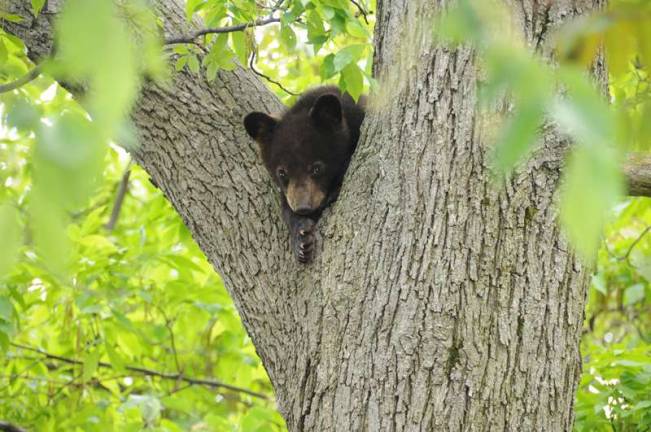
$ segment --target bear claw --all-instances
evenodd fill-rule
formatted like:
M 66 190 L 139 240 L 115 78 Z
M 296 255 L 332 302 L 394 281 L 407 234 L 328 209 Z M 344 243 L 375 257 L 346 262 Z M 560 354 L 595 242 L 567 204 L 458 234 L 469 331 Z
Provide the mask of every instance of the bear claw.
M 303 263 L 307 263 L 312 260 L 315 240 L 314 231 L 315 224 L 314 221 L 308 219 L 301 222 L 301 226 L 297 228 L 295 237 L 294 238 L 294 251 L 299 262 Z

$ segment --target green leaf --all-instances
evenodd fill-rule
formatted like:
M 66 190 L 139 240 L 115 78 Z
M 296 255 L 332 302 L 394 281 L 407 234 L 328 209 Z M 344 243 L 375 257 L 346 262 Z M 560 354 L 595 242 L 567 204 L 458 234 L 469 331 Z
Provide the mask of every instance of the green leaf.
M 195 74 L 199 72 L 200 68 L 200 64 L 198 59 L 196 55 L 191 54 L 187 56 L 189 69 Z
M 187 56 L 181 56 L 176 60 L 175 64 L 175 68 L 177 72 L 182 70 L 185 66 L 187 64 L 188 58 Z
M 565 131 L 575 138 L 583 143 L 593 145 L 613 145 L 615 141 L 615 127 L 612 114 L 607 104 L 590 82 L 582 71 L 572 68 L 562 68 L 559 75 L 563 83 L 567 88 L 568 97 L 557 100 L 552 112 L 554 118 Z
M 31 0 L 32 7 L 32 11 L 34 15 L 34 16 L 38 16 L 44 5 L 46 0 Z
M 332 77 L 336 73 L 334 63 L 335 54 L 330 54 L 324 58 L 322 63 L 320 67 L 320 73 L 322 80 L 325 80 Z
M 290 26 L 283 23 L 281 26 L 280 37 L 281 41 L 287 50 L 291 51 L 295 49 L 296 43 L 296 36 L 294 32 Z
M 0 278 L 6 275 L 12 268 L 17 261 L 20 248 L 22 244 L 22 230 L 20 224 L 18 210 L 13 206 L 8 204 L 0 205 L 0 238 L 2 242 L 2 250 L 0 253 Z
M 83 366 L 82 379 L 86 382 L 93 378 L 98 367 L 100 353 L 98 349 L 94 349 L 86 355 L 83 362 Z
M 597 291 L 603 295 L 607 295 L 607 288 L 602 273 L 599 273 L 592 276 L 592 287 L 594 287 Z
M 335 54 L 333 61 L 334 71 L 339 72 L 343 70 L 349 63 L 356 62 L 360 58 L 364 51 L 366 47 L 365 45 L 358 44 L 356 45 L 350 45 L 342 49 Z
M 644 284 L 638 283 L 627 288 L 624 292 L 623 301 L 624 305 L 628 306 L 639 302 L 645 298 L 645 288 Z
M 56 39 L 57 51 L 56 70 L 72 80 L 87 80 L 90 85 L 86 106 L 91 110 L 96 128 L 101 128 L 104 134 L 110 136 L 116 127 L 124 121 L 136 97 L 139 81 L 138 65 L 133 38 L 112 0 L 97 0 L 90 2 L 86 0 L 68 0 L 56 24 Z
M 370 37 L 369 33 L 363 25 L 358 21 L 353 19 L 346 22 L 346 30 L 350 35 L 354 37 L 366 39 Z
M 516 108 L 515 112 L 500 132 L 500 137 L 497 141 L 493 154 L 493 158 L 495 167 L 500 174 L 505 174 L 515 167 L 515 165 L 523 159 L 531 148 L 537 137 L 538 131 L 542 121 L 543 109 L 534 99 L 528 103 L 524 103 L 520 106 Z
M 230 34 L 231 40 L 231 44 L 240 64 L 246 65 L 249 56 L 249 52 L 247 40 L 248 36 L 243 30 L 239 32 L 233 32 Z
M 572 243 L 586 257 L 592 257 L 598 245 L 600 236 L 610 210 L 622 195 L 624 188 L 623 181 L 616 158 L 611 149 L 581 145 L 576 148 L 570 157 L 561 190 L 561 219 Z
M 351 63 L 344 68 L 342 72 L 343 80 L 345 84 L 345 89 L 352 97 L 356 102 L 364 91 L 364 81 L 363 74 L 359 67 L 355 63 Z
M 20 15 L 11 14 L 1 11 L 0 12 L 0 20 L 3 20 L 8 21 L 14 23 L 20 23 L 23 21 L 23 17 L 19 16 Z
M 186 19 L 189 23 L 191 20 L 193 15 L 202 8 L 206 5 L 206 0 L 187 0 L 186 2 L 186 6 L 185 10 L 186 14 Z
M 13 311 L 13 307 L 9 298 L 4 296 L 0 296 L 0 320 L 4 320 L 6 322 L 11 322 L 11 319 Z
M 0 36 L 0 62 L 4 63 L 8 60 L 9 56 L 9 52 L 5 43 L 3 39 Z

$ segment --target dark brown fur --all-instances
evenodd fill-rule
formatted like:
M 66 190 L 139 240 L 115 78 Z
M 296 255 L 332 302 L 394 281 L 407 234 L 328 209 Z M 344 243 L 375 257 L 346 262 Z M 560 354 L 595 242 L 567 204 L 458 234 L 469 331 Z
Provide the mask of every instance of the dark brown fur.
M 343 94 L 334 86 L 323 86 L 304 93 L 292 107 L 280 119 L 258 112 L 249 113 L 244 120 L 245 129 L 259 144 L 263 162 L 280 191 L 283 216 L 291 232 L 294 252 L 300 262 L 308 262 L 312 259 L 315 235 L 314 230 L 324 208 L 336 200 L 351 157 L 356 147 L 364 114 L 364 102 L 362 97 L 357 105 L 348 94 Z

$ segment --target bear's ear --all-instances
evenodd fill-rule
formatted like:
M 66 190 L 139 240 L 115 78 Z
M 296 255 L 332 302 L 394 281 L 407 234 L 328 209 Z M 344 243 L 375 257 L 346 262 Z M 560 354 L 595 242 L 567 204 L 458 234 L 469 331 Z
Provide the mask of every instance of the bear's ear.
M 247 132 L 254 140 L 261 144 L 269 139 L 273 133 L 278 121 L 277 119 L 267 114 L 260 112 L 251 112 L 244 117 L 244 125 Z
M 327 126 L 336 126 L 340 124 L 342 120 L 342 106 L 339 97 L 333 94 L 326 94 L 319 97 L 314 104 L 310 111 L 310 116 L 315 120 L 317 124 Z

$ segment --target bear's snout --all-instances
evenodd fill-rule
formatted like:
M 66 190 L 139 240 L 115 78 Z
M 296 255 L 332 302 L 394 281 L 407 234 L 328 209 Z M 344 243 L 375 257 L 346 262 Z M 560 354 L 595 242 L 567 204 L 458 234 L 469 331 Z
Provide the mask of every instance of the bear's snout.
M 321 189 L 318 184 L 311 179 L 307 179 L 299 182 L 290 182 L 287 189 L 287 202 L 294 213 L 302 215 L 307 215 L 316 211 L 321 207 L 325 198 L 325 194 Z

